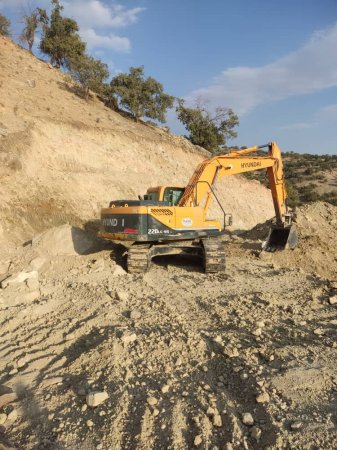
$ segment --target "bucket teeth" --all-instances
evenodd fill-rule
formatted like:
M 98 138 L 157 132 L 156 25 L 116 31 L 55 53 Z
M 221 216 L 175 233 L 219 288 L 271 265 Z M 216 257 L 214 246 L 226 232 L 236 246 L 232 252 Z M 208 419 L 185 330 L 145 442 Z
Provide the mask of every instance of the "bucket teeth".
M 295 224 L 289 227 L 279 227 L 275 226 L 271 227 L 267 240 L 263 243 L 262 248 L 265 251 L 272 252 L 279 251 L 287 249 L 293 249 L 297 246 L 298 242 L 298 236 Z

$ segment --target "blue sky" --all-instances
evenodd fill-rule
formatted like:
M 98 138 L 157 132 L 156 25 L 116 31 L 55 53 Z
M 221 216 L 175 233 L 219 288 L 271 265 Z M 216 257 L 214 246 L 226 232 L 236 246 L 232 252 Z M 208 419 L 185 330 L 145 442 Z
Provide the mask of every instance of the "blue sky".
M 201 98 L 210 110 L 218 106 L 230 107 L 240 116 L 239 137 L 227 143 L 235 145 L 254 145 L 276 140 L 284 151 L 337 154 L 337 0 L 214 0 L 119 0 L 63 0 L 64 14 L 77 20 L 81 28 L 81 35 L 88 45 L 89 52 L 107 62 L 113 75 L 120 71 L 127 71 L 130 66 L 144 65 L 146 75 L 150 75 L 162 82 L 167 93 L 186 99 L 187 103 L 193 105 L 196 98 Z M 36 5 L 49 8 L 50 0 L 0 0 L 0 11 L 11 19 L 14 39 L 21 29 L 20 18 L 25 10 L 33 9 Z M 182 127 L 171 112 L 168 116 L 168 124 L 174 133 L 185 133 Z

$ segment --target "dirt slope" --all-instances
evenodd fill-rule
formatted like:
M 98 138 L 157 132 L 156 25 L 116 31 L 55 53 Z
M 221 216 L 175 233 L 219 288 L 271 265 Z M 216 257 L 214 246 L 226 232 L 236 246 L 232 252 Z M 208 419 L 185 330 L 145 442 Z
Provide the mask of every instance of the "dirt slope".
M 132 122 L 107 108 L 95 99 L 86 102 L 69 91 L 64 75 L 4 38 L 0 38 L 0 191 L 1 195 L 0 214 L 0 240 L 20 242 L 49 227 L 67 222 L 78 225 L 87 220 L 98 217 L 100 208 L 115 198 L 137 198 L 149 185 L 168 184 L 185 185 L 197 164 L 205 157 L 204 153 L 182 138 L 170 135 L 164 130 Z M 258 183 L 251 183 L 239 176 L 223 182 L 221 197 L 227 212 L 233 212 L 236 229 L 246 229 L 274 215 L 270 193 Z

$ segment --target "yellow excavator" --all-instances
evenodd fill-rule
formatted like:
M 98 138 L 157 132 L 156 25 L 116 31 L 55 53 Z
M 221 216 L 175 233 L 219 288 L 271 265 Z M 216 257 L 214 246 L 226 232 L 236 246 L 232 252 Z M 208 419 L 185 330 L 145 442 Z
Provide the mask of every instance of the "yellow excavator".
M 162 186 L 149 188 L 143 198 L 136 200 L 123 200 L 111 201 L 108 208 L 101 209 L 101 229 L 99 236 L 108 240 L 133 242 L 128 251 L 127 266 L 129 273 L 145 273 L 149 268 L 153 257 L 158 255 L 191 254 L 200 256 L 206 273 L 213 273 L 225 270 L 225 242 L 222 238 L 226 227 L 232 224 L 232 214 L 226 214 L 215 193 L 215 185 L 222 177 L 266 168 L 268 176 L 275 212 L 275 221 L 264 244 L 264 250 L 273 251 L 296 247 L 298 238 L 292 215 L 286 205 L 287 194 L 284 179 L 281 151 L 274 141 L 266 145 L 256 146 L 242 150 L 234 150 L 227 154 L 212 157 L 201 162 L 197 167 L 186 187 Z M 207 219 L 207 213 L 213 198 L 217 201 L 223 214 L 223 221 Z M 253 155 L 263 148 L 269 148 L 266 156 Z

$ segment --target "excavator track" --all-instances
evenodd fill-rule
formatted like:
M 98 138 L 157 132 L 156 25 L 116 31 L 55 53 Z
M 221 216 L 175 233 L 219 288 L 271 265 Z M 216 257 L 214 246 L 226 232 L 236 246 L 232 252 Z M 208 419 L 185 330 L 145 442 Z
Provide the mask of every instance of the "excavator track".
M 214 273 L 221 272 L 225 270 L 225 242 L 218 238 L 209 238 L 204 240 L 203 238 L 202 243 L 204 251 L 204 267 L 205 273 Z
M 128 273 L 144 273 L 148 270 L 150 263 L 149 255 L 149 251 L 150 245 L 146 244 L 139 244 L 135 243 L 129 248 L 127 258 L 127 267 Z

